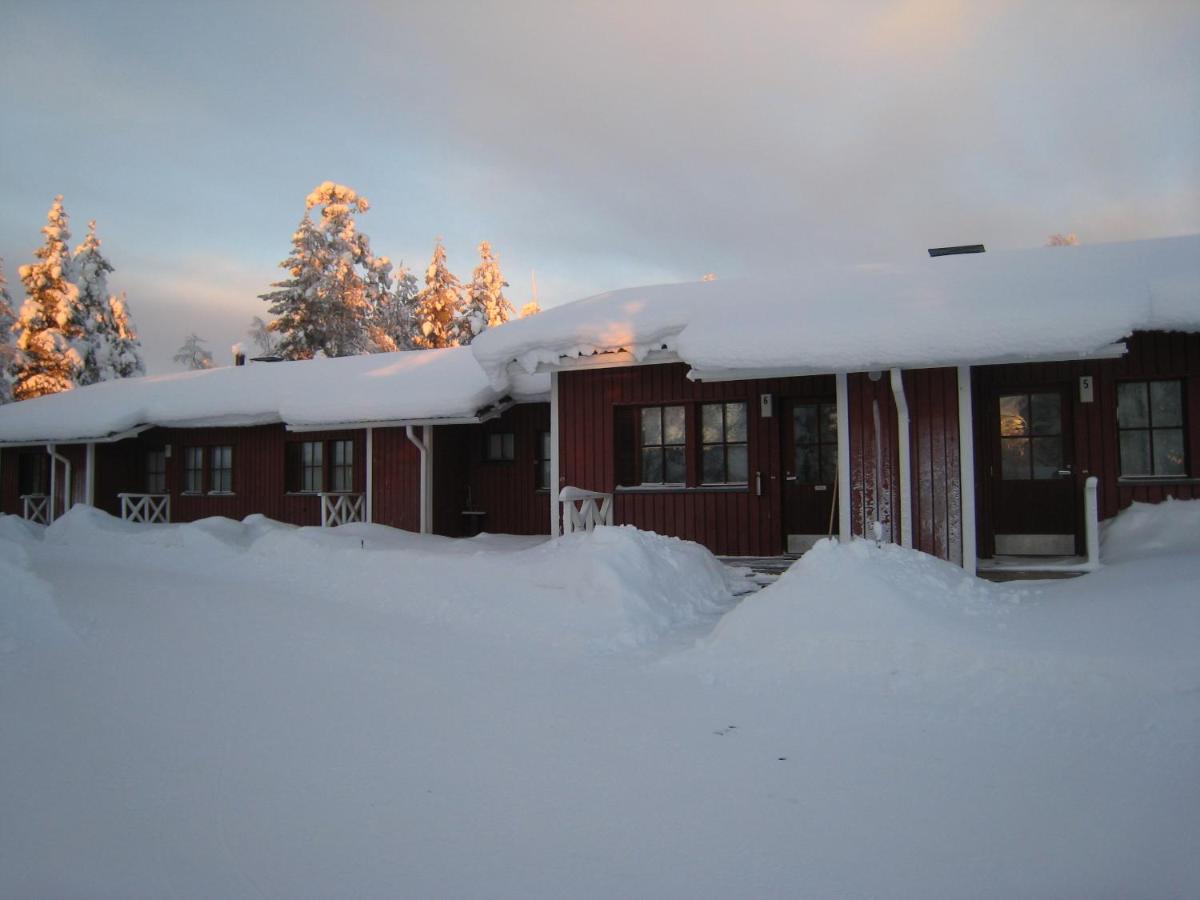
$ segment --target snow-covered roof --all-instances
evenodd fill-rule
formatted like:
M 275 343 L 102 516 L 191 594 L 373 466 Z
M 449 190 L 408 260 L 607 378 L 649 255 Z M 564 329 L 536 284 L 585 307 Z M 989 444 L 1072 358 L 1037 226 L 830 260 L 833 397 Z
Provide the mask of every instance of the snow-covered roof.
M 1176 238 L 916 259 L 906 264 L 801 268 L 785 281 L 726 280 L 624 289 L 574 302 L 484 333 L 472 345 L 472 352 L 497 386 L 513 371 L 532 372 L 592 354 L 623 350 L 639 360 L 654 352 L 669 352 L 691 365 L 693 377 L 721 378 L 760 372 L 805 374 L 1056 358 L 1067 359 L 1100 354 L 1137 329 L 1200 330 L 1200 234 Z
M 0 407 L 0 443 L 13 443 L 102 439 L 147 426 L 193 427 L 219 425 L 244 426 L 282 422 L 296 428 L 333 427 L 375 423 L 398 423 L 434 420 L 473 420 L 481 409 L 497 403 L 506 393 L 517 399 L 533 399 L 549 392 L 548 376 L 518 377 L 500 390 L 494 389 L 466 347 L 443 350 L 412 351 L 307 361 L 264 363 L 106 382 Z

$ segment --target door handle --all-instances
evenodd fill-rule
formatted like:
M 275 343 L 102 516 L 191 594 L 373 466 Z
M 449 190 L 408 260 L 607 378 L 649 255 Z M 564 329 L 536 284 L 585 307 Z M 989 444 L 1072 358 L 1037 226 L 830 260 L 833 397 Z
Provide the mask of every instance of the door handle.
M 1068 466 L 1057 470 L 1057 475 L 1064 477 L 1072 475 L 1073 471 L 1072 467 Z
M 785 480 L 790 482 L 794 482 L 798 480 L 797 475 L 785 475 Z

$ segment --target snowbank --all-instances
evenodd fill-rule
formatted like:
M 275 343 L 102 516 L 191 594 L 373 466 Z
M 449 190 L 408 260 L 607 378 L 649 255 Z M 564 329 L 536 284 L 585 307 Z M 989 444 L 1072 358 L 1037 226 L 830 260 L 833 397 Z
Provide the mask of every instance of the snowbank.
M 975 641 L 1003 631 L 1010 607 L 1028 598 L 1028 589 L 1011 585 L 995 585 L 967 575 L 962 569 L 928 555 L 896 546 L 857 539 L 847 545 L 828 540 L 819 542 L 770 587 L 746 599 L 723 619 L 697 658 L 719 662 L 725 676 L 752 673 L 810 672 L 831 678 L 852 675 L 901 675 L 915 677 L 968 671 L 979 666 Z
M 503 384 L 510 361 L 528 373 L 559 358 L 622 349 L 640 359 L 652 351 L 670 350 L 692 366 L 699 377 L 754 370 L 783 370 L 801 374 L 1019 360 L 1034 357 L 1075 358 L 1101 350 L 1138 329 L 1200 329 L 1200 235 L 1166 239 L 920 259 L 903 264 L 856 267 L 814 266 L 787 282 L 726 280 L 620 290 L 571 303 L 484 333 L 470 349 L 496 384 Z
M 29 549 L 40 541 L 42 528 L 15 516 L 0 514 L 0 657 L 23 653 L 27 656 L 35 656 L 38 649 L 70 639 L 73 634 L 58 614 L 49 585 L 32 571 Z
M 443 350 L 411 351 L 329 359 L 254 364 L 101 383 L 0 408 L 0 442 L 100 438 L 145 425 L 192 427 L 208 425 L 255 425 L 281 422 L 297 426 L 471 417 L 503 396 L 491 387 L 466 347 Z M 549 377 L 522 378 L 504 390 L 521 400 L 549 393 Z
M 1163 503 L 1153 504 L 1134 502 L 1114 519 L 1105 523 L 1102 538 L 1101 559 L 1107 564 L 1123 562 L 1159 556 L 1182 554 L 1200 555 L 1200 500 L 1182 501 L 1168 497 Z
M 416 534 L 378 525 L 355 524 L 332 529 L 286 525 L 255 515 L 241 522 L 217 517 L 189 523 L 156 526 L 128 523 L 93 508 L 77 506 L 45 530 L 44 542 L 77 559 L 129 560 L 129 564 L 178 571 L 243 573 L 248 581 L 261 571 L 275 572 L 278 582 L 302 590 L 320 586 L 330 599 L 435 622 L 482 630 L 498 638 L 606 652 L 643 647 L 696 628 L 708 628 L 733 604 L 732 593 L 745 589 L 740 579 L 699 544 L 619 526 L 556 538 L 485 535 L 466 540 Z
M 1157 505 L 1135 504 L 1107 526 L 1102 550 L 1103 568 L 1087 576 L 1061 581 L 993 583 L 967 576 L 961 569 L 917 551 L 857 539 L 848 545 L 824 540 L 798 561 L 779 581 L 729 612 L 691 661 L 723 678 L 802 673 L 823 678 L 857 676 L 888 682 L 890 688 L 956 681 L 965 689 L 1005 692 L 1028 688 L 1036 691 L 1058 678 L 1097 682 L 1119 691 L 1114 681 L 1185 685 L 1200 679 L 1200 608 L 1195 589 L 1200 582 L 1200 501 L 1175 501 Z

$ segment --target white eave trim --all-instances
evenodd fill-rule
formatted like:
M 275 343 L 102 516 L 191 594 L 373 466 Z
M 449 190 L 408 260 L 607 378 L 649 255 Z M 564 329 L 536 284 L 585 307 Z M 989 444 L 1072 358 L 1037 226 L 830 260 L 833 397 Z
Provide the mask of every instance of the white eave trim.
M 484 412 L 475 415 L 379 420 L 367 420 L 313 424 L 297 424 L 285 423 L 286 430 L 290 432 L 303 433 L 331 430 L 350 430 L 370 428 L 381 428 L 435 425 L 481 424 L 498 417 L 518 403 L 514 401 L 498 404 Z
M 113 443 L 137 436 L 143 432 L 157 426 L 151 425 L 141 425 L 128 430 L 99 436 L 86 436 L 70 438 L 49 438 L 15 441 L 0 441 L 0 448 L 12 448 L 43 447 L 48 444 L 65 445 L 77 445 L 93 443 Z
M 1126 355 L 1127 348 L 1124 342 L 1116 342 L 1085 352 L 1024 355 L 1015 354 L 979 359 L 931 361 L 912 361 L 898 364 L 870 363 L 837 370 L 817 367 L 793 366 L 729 369 L 691 369 L 687 376 L 689 380 L 705 382 L 720 382 L 836 374 L 841 371 L 853 372 L 886 371 L 895 368 L 905 371 L 934 368 L 979 367 L 977 366 L 1116 359 Z

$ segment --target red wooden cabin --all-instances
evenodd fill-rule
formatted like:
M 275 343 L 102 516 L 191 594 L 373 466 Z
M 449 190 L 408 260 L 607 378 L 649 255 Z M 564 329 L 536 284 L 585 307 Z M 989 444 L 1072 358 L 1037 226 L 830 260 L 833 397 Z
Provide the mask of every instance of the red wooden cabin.
M 979 560 L 1002 556 L 1079 558 L 1094 565 L 1094 524 L 1133 502 L 1200 495 L 1200 237 L 1187 238 L 934 259 L 899 266 L 812 271 L 804 283 L 711 282 L 622 291 L 573 303 L 484 333 L 470 348 L 252 366 L 100 385 L 0 408 L 0 511 L 36 515 L 29 498 L 44 497 L 43 518 L 81 500 L 126 516 L 138 496 L 168 497 L 171 521 L 260 513 L 298 525 L 360 520 L 453 536 L 485 531 L 533 534 L 562 530 L 561 488 L 585 489 L 611 497 L 612 520 L 701 542 L 720 555 L 767 556 L 800 551 L 827 534 L 901 543 L 975 570 Z

